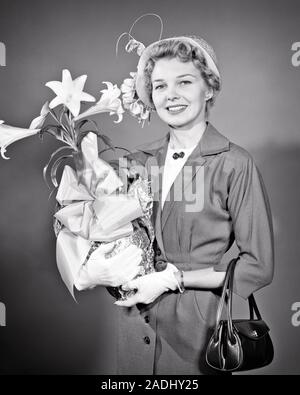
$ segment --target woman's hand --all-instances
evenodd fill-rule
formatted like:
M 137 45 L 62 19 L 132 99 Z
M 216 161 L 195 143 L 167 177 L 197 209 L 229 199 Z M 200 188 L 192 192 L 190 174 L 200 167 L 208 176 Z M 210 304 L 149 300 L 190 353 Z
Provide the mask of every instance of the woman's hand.
M 119 306 L 130 307 L 138 303 L 148 304 L 152 302 L 159 296 L 165 292 L 169 290 L 174 290 L 178 288 L 178 282 L 176 279 L 175 274 L 178 270 L 173 264 L 169 263 L 168 264 L 165 270 L 158 272 L 151 273 L 144 276 L 142 276 L 130 281 L 126 284 L 122 286 L 122 289 L 126 290 L 132 290 L 137 289 L 137 292 L 126 300 L 124 301 L 118 301 L 114 303 Z
M 131 245 L 120 252 L 116 255 L 110 258 L 105 259 L 105 253 L 108 253 L 112 248 L 113 243 L 101 244 L 91 255 L 86 265 L 82 266 L 75 282 L 75 286 L 79 291 L 88 288 L 92 288 L 98 285 L 116 287 L 126 283 L 137 275 L 140 269 L 140 263 L 142 259 L 142 250 L 135 245 Z

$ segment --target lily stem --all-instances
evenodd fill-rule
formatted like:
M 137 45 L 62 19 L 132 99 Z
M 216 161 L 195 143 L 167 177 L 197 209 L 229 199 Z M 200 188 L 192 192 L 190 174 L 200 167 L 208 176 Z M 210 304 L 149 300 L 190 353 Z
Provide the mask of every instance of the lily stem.
M 69 132 L 63 123 L 59 121 L 55 113 L 53 112 L 55 111 L 50 110 L 50 113 L 52 116 L 57 122 L 61 127 L 62 125 L 62 127 L 68 135 Z

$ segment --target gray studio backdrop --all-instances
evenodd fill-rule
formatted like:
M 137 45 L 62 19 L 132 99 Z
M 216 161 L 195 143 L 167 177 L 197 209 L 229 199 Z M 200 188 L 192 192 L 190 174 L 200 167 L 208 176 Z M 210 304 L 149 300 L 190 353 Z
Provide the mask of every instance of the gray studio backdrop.
M 103 81 L 112 81 L 119 84 L 136 66 L 137 56 L 127 54 L 121 49 L 117 60 L 115 56 L 116 39 L 140 15 L 147 12 L 157 12 L 165 20 L 164 36 L 194 33 L 203 36 L 214 46 L 218 56 L 223 77 L 223 88 L 211 116 L 212 123 L 233 141 L 249 150 L 254 157 L 262 173 L 270 198 L 274 219 L 276 243 L 276 272 L 272 285 L 258 292 L 257 297 L 263 316 L 270 326 L 275 348 L 275 359 L 271 365 L 255 373 L 272 374 L 300 374 L 300 329 L 297 311 L 300 305 L 299 225 L 300 115 L 300 69 L 297 56 L 297 44 L 300 40 L 300 6 L 298 1 L 256 0 L 250 1 L 191 1 L 101 1 L 92 0 L 12 1 L 0 0 L 0 36 L 2 59 L 0 69 L 0 118 L 11 125 L 28 127 L 32 119 L 38 115 L 42 104 L 54 95 L 44 84 L 51 80 L 61 80 L 61 69 L 68 68 L 74 78 L 84 73 L 89 76 L 84 90 L 98 97 Z M 0 373 L 40 374 L 69 373 L 114 374 L 115 348 L 116 308 L 106 290 L 100 288 L 78 294 L 78 305 L 72 300 L 57 271 L 55 260 L 55 238 L 52 231 L 52 214 L 54 199 L 48 201 L 48 191 L 43 181 L 42 170 L 50 154 L 59 144 L 50 137 L 46 137 L 43 144 L 36 136 L 15 144 L 8 149 L 9 161 L 0 160 L 0 298 L 3 324 L 0 328 Z M 116 125 L 108 115 L 94 117 L 105 133 L 109 134 L 115 143 L 131 149 L 138 144 L 163 136 L 166 131 L 156 118 L 142 129 L 135 120 L 126 115 L 124 122 Z M 149 19 L 136 29 L 135 36 L 146 44 L 158 39 L 158 23 Z

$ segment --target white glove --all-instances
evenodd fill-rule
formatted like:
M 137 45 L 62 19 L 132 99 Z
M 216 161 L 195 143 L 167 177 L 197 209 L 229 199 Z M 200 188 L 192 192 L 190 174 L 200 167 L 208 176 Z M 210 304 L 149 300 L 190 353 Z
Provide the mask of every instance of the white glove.
M 97 285 L 117 287 L 127 282 L 135 277 L 140 272 L 140 263 L 142 259 L 142 250 L 138 247 L 134 245 L 129 246 L 111 258 L 105 258 L 105 253 L 109 252 L 112 249 L 113 243 L 107 243 L 99 246 L 91 255 L 86 265 L 82 266 L 75 281 L 75 286 L 79 291 L 88 288 L 93 288 Z
M 119 306 L 130 307 L 138 303 L 148 304 L 152 302 L 159 296 L 165 292 L 169 290 L 173 290 L 173 291 L 179 287 L 179 285 L 174 273 L 175 273 L 179 270 L 172 264 L 168 262 L 166 269 L 162 271 L 158 272 L 151 273 L 144 276 L 139 277 L 130 281 L 126 284 L 121 287 L 126 291 L 137 289 L 137 292 L 133 296 L 129 297 L 124 301 L 118 301 L 114 303 Z

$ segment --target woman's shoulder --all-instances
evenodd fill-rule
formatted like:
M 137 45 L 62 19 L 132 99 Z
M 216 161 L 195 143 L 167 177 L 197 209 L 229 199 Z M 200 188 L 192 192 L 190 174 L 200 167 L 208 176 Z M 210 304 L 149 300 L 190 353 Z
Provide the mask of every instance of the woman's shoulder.
M 224 163 L 224 169 L 228 172 L 234 171 L 235 173 L 252 171 L 252 169 L 257 167 L 254 159 L 252 155 L 248 150 L 237 144 L 229 140 L 229 150 L 223 153 Z
M 207 139 L 203 142 L 204 150 L 206 150 L 208 154 L 216 153 L 223 164 L 226 170 L 235 170 L 248 168 L 254 165 L 254 160 L 252 156 L 249 151 L 234 142 L 229 138 L 216 129 L 209 123 L 209 127 L 205 136 L 203 136 Z
M 250 152 L 241 146 L 231 141 L 230 142 L 230 148 L 228 152 L 228 155 L 231 159 L 236 161 L 242 163 L 254 162 L 254 159 Z

